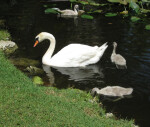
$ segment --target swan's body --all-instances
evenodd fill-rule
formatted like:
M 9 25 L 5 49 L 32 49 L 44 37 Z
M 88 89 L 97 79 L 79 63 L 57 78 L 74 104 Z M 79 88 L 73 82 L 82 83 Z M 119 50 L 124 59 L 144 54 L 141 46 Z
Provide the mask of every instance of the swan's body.
M 95 46 L 94 47 L 86 45 L 78 44 L 71 44 L 67 46 L 62 49 L 56 54 L 52 57 L 51 57 L 53 53 L 55 48 L 55 44 L 56 42 L 54 36 L 52 34 L 45 32 L 41 32 L 40 34 L 36 36 L 36 42 L 34 46 L 34 47 L 40 42 L 46 39 L 50 40 L 51 43 L 48 49 L 44 55 L 42 59 L 42 63 L 46 65 L 60 67 L 82 67 L 91 64 L 97 63 L 100 59 L 108 46 L 107 43 L 103 44 L 101 47 Z
M 119 54 L 116 54 L 116 50 L 117 44 L 115 41 L 113 44 L 114 48 L 111 56 L 111 61 L 116 64 L 116 67 L 120 69 L 122 69 L 127 68 L 126 63 L 126 61 L 124 57 Z
M 77 16 L 78 15 L 78 11 L 79 7 L 80 6 L 76 5 L 74 6 L 74 10 L 67 9 L 65 10 L 61 10 L 58 8 L 53 8 L 56 10 L 60 13 L 61 16 Z
M 126 88 L 118 86 L 108 86 L 106 87 L 101 89 L 95 88 L 92 89 L 91 94 L 93 96 L 95 96 L 95 94 L 100 94 L 108 96 L 115 96 L 113 97 L 117 96 L 115 97 L 120 96 L 121 97 L 132 94 L 133 90 L 133 88 Z

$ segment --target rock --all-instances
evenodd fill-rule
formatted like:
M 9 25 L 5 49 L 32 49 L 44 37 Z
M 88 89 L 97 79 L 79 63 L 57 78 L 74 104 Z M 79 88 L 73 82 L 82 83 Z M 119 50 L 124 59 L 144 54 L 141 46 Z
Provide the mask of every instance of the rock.
M 18 47 L 15 42 L 10 41 L 6 41 L 2 40 L 0 42 L 0 50 L 1 50 L 7 55 L 12 54 Z
M 44 74 L 44 70 L 33 66 L 30 66 L 25 69 L 24 70 L 24 71 L 29 72 L 30 75 L 40 75 Z
M 13 59 L 10 59 L 10 60 L 14 65 L 19 66 L 27 67 L 30 66 L 36 66 L 40 65 L 40 62 L 39 61 L 26 58 L 17 58 Z
M 106 115 L 106 118 L 113 118 L 114 117 L 113 113 L 106 113 L 105 117 Z
M 42 79 L 43 78 L 41 78 L 38 76 L 34 76 L 33 79 L 32 79 L 34 84 L 43 85 L 44 83 Z

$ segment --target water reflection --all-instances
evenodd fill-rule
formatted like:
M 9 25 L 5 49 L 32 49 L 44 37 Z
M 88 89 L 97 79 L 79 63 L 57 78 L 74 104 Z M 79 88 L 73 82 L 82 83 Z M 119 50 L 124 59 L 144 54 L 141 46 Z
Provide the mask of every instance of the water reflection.
M 90 80 L 95 79 L 96 74 L 98 78 L 99 76 L 99 80 L 101 80 L 98 82 L 103 82 L 104 75 L 102 71 L 103 71 L 103 68 L 99 65 L 91 65 L 84 67 L 75 67 L 77 68 L 68 67 L 70 68 L 66 67 L 67 68 L 63 67 L 52 67 L 45 65 L 41 66 L 43 67 L 43 69 L 46 73 L 50 81 L 50 83 L 54 83 L 54 78 L 55 80 L 53 72 L 52 73 L 51 68 L 57 69 L 55 70 L 61 73 L 61 74 L 69 76 L 69 78 L 67 79 L 72 80 L 77 82 L 79 81 Z

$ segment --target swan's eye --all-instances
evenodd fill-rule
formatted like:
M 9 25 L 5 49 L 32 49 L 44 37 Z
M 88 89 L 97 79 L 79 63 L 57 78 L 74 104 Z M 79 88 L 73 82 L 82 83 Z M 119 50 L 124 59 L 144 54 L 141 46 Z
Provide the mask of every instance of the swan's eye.
M 39 39 L 39 37 L 37 37 L 36 36 L 35 41 L 38 41 Z
M 39 43 L 39 39 L 38 41 L 39 38 L 35 38 L 35 43 L 33 47 L 34 47 Z

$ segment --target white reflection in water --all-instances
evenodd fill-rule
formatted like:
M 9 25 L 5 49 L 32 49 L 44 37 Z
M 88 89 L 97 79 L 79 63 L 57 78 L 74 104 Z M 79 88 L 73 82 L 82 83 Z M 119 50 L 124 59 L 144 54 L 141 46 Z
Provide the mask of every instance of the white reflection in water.
M 59 72 L 64 75 L 68 75 L 69 76 L 69 80 L 80 81 L 86 80 L 90 80 L 95 79 L 95 75 L 98 74 L 98 76 L 101 80 L 102 79 L 104 78 L 103 69 L 101 66 L 97 65 L 88 65 L 90 66 L 82 67 L 74 67 L 76 68 L 70 67 L 52 67 L 55 69 Z M 51 67 L 46 65 L 43 65 L 43 69 L 46 73 L 49 79 L 50 79 L 50 83 L 54 83 L 54 75 L 52 71 L 51 72 Z

